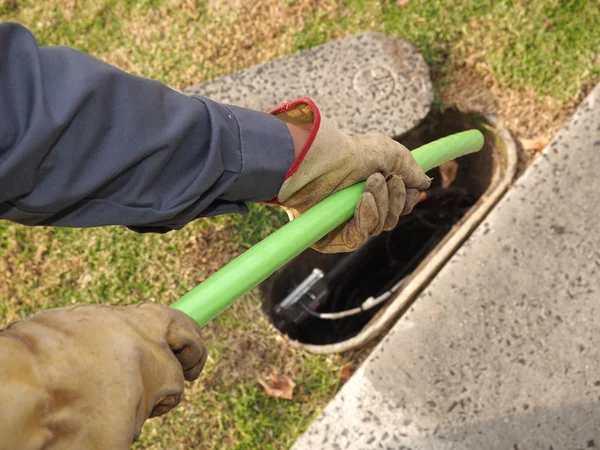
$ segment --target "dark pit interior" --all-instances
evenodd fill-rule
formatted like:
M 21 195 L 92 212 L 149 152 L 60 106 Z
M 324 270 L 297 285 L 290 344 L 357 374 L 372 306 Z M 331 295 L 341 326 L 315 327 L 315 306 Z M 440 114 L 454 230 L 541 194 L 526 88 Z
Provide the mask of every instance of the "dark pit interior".
M 493 149 L 495 136 L 482 118 L 452 111 L 443 113 L 434 112 L 427 117 L 421 125 L 397 139 L 411 149 L 445 136 L 476 127 L 485 133 L 486 141 L 483 151 L 457 159 L 458 170 L 454 180 L 448 187 L 442 187 L 440 169 L 433 169 L 429 174 L 433 179 L 427 198 L 418 204 L 412 214 L 402 217 L 398 225 L 394 230 L 372 238 L 359 250 L 350 254 L 326 255 L 310 250 L 304 252 L 261 284 L 264 310 L 273 324 L 282 332 L 303 343 L 322 345 L 340 342 L 358 334 L 362 329 L 393 297 L 386 299 L 384 294 L 394 288 L 394 293 L 401 291 L 403 282 L 477 201 L 490 184 L 493 173 Z M 301 292 L 297 289 L 315 269 L 320 269 L 322 277 L 307 290 Z M 349 316 L 339 318 L 339 312 L 353 312 Z M 296 300 L 293 306 L 288 306 L 291 296 Z M 334 319 L 326 314 L 335 314 Z

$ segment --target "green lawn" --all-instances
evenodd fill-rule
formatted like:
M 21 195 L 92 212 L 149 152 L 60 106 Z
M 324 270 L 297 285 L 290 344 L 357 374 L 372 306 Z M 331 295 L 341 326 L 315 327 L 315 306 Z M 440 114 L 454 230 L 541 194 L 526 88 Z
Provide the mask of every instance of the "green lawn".
M 498 82 L 515 89 L 531 88 L 540 96 L 551 96 L 562 102 L 570 100 L 584 83 L 598 79 L 600 72 L 600 5 L 594 1 L 579 0 L 565 1 L 490 1 L 474 0 L 458 2 L 452 0 L 430 1 L 408 1 L 406 7 L 398 7 L 403 2 L 350 0 L 344 2 L 349 13 L 347 17 L 328 17 L 316 12 L 308 22 L 308 27 L 296 34 L 294 50 L 308 48 L 341 35 L 368 29 L 373 29 L 400 36 L 419 47 L 429 64 L 443 73 L 454 68 L 447 63 L 461 64 L 469 58 L 475 58 Z
M 304 0 L 245 2 L 241 0 L 86 0 L 64 0 L 59 8 L 53 0 L 0 0 L 0 19 L 20 22 L 31 29 L 42 45 L 67 45 L 83 50 L 124 69 L 180 88 L 333 39 L 366 30 L 377 30 L 398 35 L 418 46 L 431 66 L 440 108 L 452 105 L 448 91 L 468 93 L 471 88 L 462 74 L 472 76 L 494 95 L 500 116 L 523 116 L 523 120 L 512 129 L 517 135 L 536 129 L 555 129 L 586 90 L 600 79 L 600 6 L 597 1 L 499 0 L 432 1 Z M 149 300 L 168 304 L 284 221 L 282 213 L 256 205 L 247 218 L 227 217 L 195 222 L 179 232 L 165 235 L 138 235 L 118 227 L 91 230 L 31 229 L 0 221 L 0 324 L 42 309 L 79 302 L 126 303 Z M 341 365 L 361 359 L 361 355 L 315 356 L 293 349 L 272 329 L 260 311 L 260 299 L 253 293 L 205 328 L 210 350 L 210 359 L 200 380 L 189 385 L 181 407 L 166 417 L 149 421 L 137 448 L 286 448 L 334 394 L 340 385 L 339 372 Z M 293 401 L 277 400 L 268 397 L 255 380 L 273 370 L 289 375 L 298 383 Z

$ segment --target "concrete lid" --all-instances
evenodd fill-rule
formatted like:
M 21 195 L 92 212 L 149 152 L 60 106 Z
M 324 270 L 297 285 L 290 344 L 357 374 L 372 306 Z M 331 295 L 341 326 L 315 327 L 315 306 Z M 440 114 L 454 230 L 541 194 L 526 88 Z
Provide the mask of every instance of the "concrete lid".
M 312 98 L 324 113 L 340 127 L 350 133 L 380 132 L 390 136 L 397 136 L 409 130 L 426 116 L 433 100 L 433 90 L 427 65 L 416 48 L 398 38 L 379 33 L 365 33 L 326 43 L 320 46 L 238 72 L 185 90 L 186 94 L 204 96 L 216 101 L 263 111 L 267 111 L 284 102 L 305 96 Z
M 600 164 L 600 88 L 598 84 L 571 120 L 513 187 L 421 295 L 295 446 L 294 450 L 319 449 L 562 449 L 600 447 L 600 192 L 597 181 Z

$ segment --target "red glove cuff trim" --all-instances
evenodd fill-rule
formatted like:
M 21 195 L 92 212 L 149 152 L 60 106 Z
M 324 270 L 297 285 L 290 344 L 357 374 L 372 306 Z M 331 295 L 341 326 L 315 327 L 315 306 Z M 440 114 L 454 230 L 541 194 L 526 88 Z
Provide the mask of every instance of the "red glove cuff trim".
M 309 98 L 303 97 L 299 99 L 286 103 L 270 111 L 269 113 L 275 116 L 289 110 L 294 109 L 303 104 L 307 104 L 312 110 L 314 119 L 312 128 L 306 142 L 301 151 L 292 164 L 286 173 L 284 180 L 286 180 L 294 174 L 305 157 L 313 142 L 320 127 L 321 119 L 320 111 L 314 102 Z

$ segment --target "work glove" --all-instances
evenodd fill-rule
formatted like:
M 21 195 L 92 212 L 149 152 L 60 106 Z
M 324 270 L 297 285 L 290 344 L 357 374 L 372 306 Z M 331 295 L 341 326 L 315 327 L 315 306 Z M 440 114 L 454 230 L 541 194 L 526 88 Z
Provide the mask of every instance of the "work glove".
M 0 408 L 2 412 L 0 423 L 0 449 L 54 450 L 59 449 L 128 449 L 140 433 L 143 424 L 147 418 L 165 414 L 179 403 L 184 389 L 184 380 L 192 381 L 198 377 L 206 361 L 206 352 L 197 323 L 179 311 L 150 302 L 125 307 L 90 305 L 75 306 L 43 312 L 12 324 L 0 332 Z
M 311 131 L 306 144 L 287 173 L 276 200 L 285 209 L 292 220 L 331 194 L 358 182 L 366 180 L 366 187 L 356 207 L 353 219 L 335 230 L 316 243 L 313 248 L 324 253 L 350 252 L 356 249 L 370 237 L 392 229 L 397 225 L 400 216 L 410 213 L 417 202 L 421 191 L 429 188 L 430 180 L 416 162 L 407 148 L 383 134 L 372 133 L 361 136 L 350 136 L 341 131 L 326 117 L 319 110 L 312 100 L 304 98 L 284 104 L 270 112 L 278 118 L 287 123 L 301 126 Z

